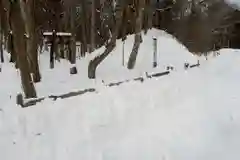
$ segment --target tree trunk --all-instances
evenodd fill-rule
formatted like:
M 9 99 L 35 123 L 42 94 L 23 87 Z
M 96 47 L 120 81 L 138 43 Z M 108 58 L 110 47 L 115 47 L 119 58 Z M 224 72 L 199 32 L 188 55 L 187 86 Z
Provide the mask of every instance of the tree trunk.
M 92 13 L 90 14 L 92 15 L 91 18 L 91 52 L 93 52 L 94 51 L 96 47 L 95 40 L 95 36 L 96 28 L 95 30 L 96 26 L 95 28 L 96 23 L 95 25 L 96 19 L 95 21 L 96 17 L 95 19 L 95 11 L 96 13 L 95 9 L 96 11 L 95 7 L 96 9 L 95 4 L 95 0 L 92 0 L 92 4 L 91 9 Z
M 8 33 L 7 45 L 7 49 L 10 54 L 10 61 L 11 63 L 15 63 L 15 67 L 18 68 L 18 65 L 16 52 L 14 48 L 14 38 L 12 34 L 13 33 Z
M 51 46 L 50 53 L 50 68 L 53 69 L 54 67 L 54 55 L 56 48 L 55 44 L 56 46 L 56 31 L 54 30 L 53 29 L 52 34 Z
M 122 21 L 122 11 L 123 7 L 122 3 L 124 3 L 120 0 L 117 5 L 116 8 L 116 23 L 114 29 L 114 31 L 109 43 L 107 45 L 105 50 L 100 56 L 96 57 L 92 60 L 90 62 L 88 68 L 88 77 L 91 79 L 95 79 L 96 77 L 96 69 L 101 62 L 112 52 L 115 47 L 116 43 L 116 40 L 118 36 L 119 32 L 119 28 L 121 25 Z
M 82 16 L 81 14 L 82 18 L 82 22 L 81 26 L 82 36 L 81 53 L 81 56 L 85 56 L 85 55 L 87 51 L 87 32 L 86 25 L 87 21 L 86 17 L 87 9 L 86 2 L 83 0 L 81 4 L 82 4 Z
M 4 59 L 3 50 L 3 33 L 1 29 L 0 34 L 0 55 L 1 63 L 4 63 Z
M 0 59 L 1 63 L 4 63 L 3 46 L 3 20 L 1 16 L 0 17 Z M 2 8 L 1 6 L 0 9 Z M 1 1 L 0 3 L 1 5 Z
M 69 59 L 71 63 L 71 64 L 75 64 L 76 62 L 76 32 L 75 21 L 75 17 L 76 11 L 75 7 L 71 7 L 71 19 L 70 23 L 72 24 L 70 24 L 72 36 L 71 37 L 71 41 L 70 46 L 71 44 L 70 49 L 71 47 L 70 51 L 71 49 L 70 54 L 70 59 Z
M 147 23 L 148 29 L 152 29 L 153 23 L 153 8 L 151 0 L 147 0 L 147 5 L 146 5 L 148 17 L 148 22 Z
M 152 20 L 153 14 L 153 9 L 151 0 L 145 0 L 145 4 L 144 9 L 145 7 L 144 12 L 144 24 L 143 22 L 144 29 L 144 33 L 146 34 L 148 30 L 152 28 L 152 24 L 153 18 Z
M 14 49 L 13 48 L 13 38 L 11 30 L 10 21 L 10 14 L 11 8 L 10 6 L 11 4 L 9 0 L 0 0 L 0 6 L 2 7 L 0 12 L 0 16 L 1 16 L 3 20 L 4 17 L 4 21 L 5 23 L 3 24 L 5 28 L 5 48 L 9 54 L 10 52 L 10 62 L 15 63 L 15 67 L 18 68 L 16 54 Z
M 22 84 L 24 93 L 25 93 L 26 98 L 34 98 L 37 96 L 36 93 L 34 85 L 31 79 L 27 57 L 26 45 L 25 38 L 26 38 L 24 34 L 25 32 L 25 25 L 21 12 L 20 4 L 20 0 L 17 0 L 11 3 L 11 16 L 10 18 L 13 35 L 14 49 L 17 54 L 17 62 L 19 63 L 19 67 L 20 71 Z
M 33 75 L 33 80 L 35 83 L 41 81 L 41 77 L 39 69 L 38 60 L 38 51 L 37 36 L 37 32 L 35 29 L 35 10 L 34 12 L 35 6 L 35 0 L 29 0 L 25 2 L 24 1 L 20 1 L 21 9 L 22 16 L 26 27 L 26 32 L 28 36 L 27 39 L 27 53 L 31 71 Z
M 29 49 L 28 54 L 31 54 L 32 57 L 31 61 L 31 65 L 30 65 L 32 70 L 33 76 L 33 81 L 36 83 L 41 81 L 41 76 L 39 67 L 38 58 L 38 46 L 36 37 L 37 35 L 33 30 L 32 34 L 32 38 L 31 35 L 29 40 L 28 38 L 28 42 L 27 46 Z
M 137 7 L 136 6 L 137 10 L 136 22 L 135 31 L 135 36 L 134 45 L 131 53 L 129 58 L 128 65 L 128 69 L 133 69 L 135 65 L 138 52 L 140 45 L 142 42 L 141 30 L 142 28 L 142 13 L 143 13 L 142 9 L 144 5 L 144 2 L 142 0 L 138 0 Z

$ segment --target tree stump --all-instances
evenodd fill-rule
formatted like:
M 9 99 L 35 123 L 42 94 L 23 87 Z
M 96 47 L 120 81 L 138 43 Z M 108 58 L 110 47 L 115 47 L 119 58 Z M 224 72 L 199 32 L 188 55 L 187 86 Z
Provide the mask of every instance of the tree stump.
M 70 67 L 70 74 L 73 75 L 78 73 L 77 70 L 77 68 L 76 67 L 72 67 L 71 69 Z
M 23 106 L 24 104 L 23 95 L 21 93 L 17 95 L 16 100 L 17 105 Z

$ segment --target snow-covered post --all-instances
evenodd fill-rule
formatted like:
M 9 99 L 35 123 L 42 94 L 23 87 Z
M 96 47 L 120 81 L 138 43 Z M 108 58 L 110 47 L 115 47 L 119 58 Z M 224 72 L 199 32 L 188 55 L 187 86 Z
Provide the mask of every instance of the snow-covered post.
M 154 49 L 153 56 L 153 68 L 156 68 L 157 66 L 157 39 L 155 36 L 153 39 L 153 45 Z

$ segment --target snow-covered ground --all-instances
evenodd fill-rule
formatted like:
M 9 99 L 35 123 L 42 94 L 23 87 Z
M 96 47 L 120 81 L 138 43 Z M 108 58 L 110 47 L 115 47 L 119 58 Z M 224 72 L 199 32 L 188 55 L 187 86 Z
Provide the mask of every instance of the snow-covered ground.
M 239 160 L 240 134 L 240 83 L 240 51 L 227 49 L 221 50 L 221 55 L 217 57 L 209 57 L 207 61 L 199 57 L 195 57 L 170 36 L 161 31 L 153 30 L 145 37 L 138 56 L 136 69 L 129 71 L 122 64 L 122 42 L 119 41 L 115 50 L 97 70 L 97 81 L 90 81 L 87 77 L 87 65 L 90 59 L 97 54 L 102 52 L 103 48 L 98 50 L 91 55 L 76 62 L 79 71 L 78 75 L 70 76 L 69 71 L 70 65 L 64 61 L 57 63 L 54 70 L 49 69 L 47 53 L 41 56 L 40 61 L 43 81 L 36 86 L 39 96 L 46 96 L 52 94 L 59 94 L 91 87 L 97 88 L 97 93 L 86 94 L 81 96 L 57 101 L 46 100 L 33 107 L 23 109 L 15 105 L 15 99 L 16 93 L 21 91 L 19 80 L 19 75 L 10 64 L 3 64 L 0 76 L 1 89 L 0 94 L 0 160 L 13 160 L 17 159 L 32 160 L 77 160 L 81 159 L 88 160 L 144 160 L 148 159 L 157 160 Z M 103 79 L 106 83 L 140 76 L 147 72 L 156 72 L 165 71 L 167 64 L 176 67 L 170 75 L 152 79 L 147 79 L 144 83 L 132 82 L 109 88 L 100 83 Z M 152 42 L 152 36 L 158 37 L 158 54 L 159 68 L 152 69 L 153 48 Z M 184 62 L 196 63 L 199 59 L 201 67 L 185 71 L 183 67 Z M 133 43 L 133 36 L 129 36 L 125 44 L 126 62 Z

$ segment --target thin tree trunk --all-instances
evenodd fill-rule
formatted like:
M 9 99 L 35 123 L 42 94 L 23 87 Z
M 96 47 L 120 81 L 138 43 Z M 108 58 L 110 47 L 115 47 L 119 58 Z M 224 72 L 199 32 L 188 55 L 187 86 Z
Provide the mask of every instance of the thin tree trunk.
M 71 41 L 70 46 L 71 44 L 70 49 L 71 47 L 70 55 L 70 59 L 69 59 L 71 63 L 71 64 L 75 64 L 76 62 L 76 32 L 75 21 L 75 17 L 76 11 L 75 7 L 71 7 L 71 19 L 70 23 L 72 24 L 70 24 L 72 36 L 71 37 Z
M 82 38 L 81 51 L 81 55 L 84 56 L 85 56 L 85 55 L 87 51 L 87 35 L 86 22 L 87 24 L 86 16 L 87 10 L 86 6 L 86 2 L 83 0 L 81 4 L 82 4 L 82 16 L 81 14 L 82 18 L 81 30 L 82 28 L 81 32 L 82 30 Z
M 96 22 L 95 18 L 96 20 L 95 15 L 95 11 L 96 13 L 95 8 L 96 8 L 95 5 L 95 0 L 92 0 L 92 4 L 91 9 L 92 13 L 90 14 L 92 15 L 91 18 L 91 52 L 93 52 L 96 47 L 95 40 L 95 34 L 96 28 L 95 30 L 96 26 L 95 28 L 96 23 L 94 22 Z
M 54 30 L 53 29 L 51 42 L 50 57 L 50 68 L 53 69 L 54 67 L 54 55 L 56 48 L 55 44 L 56 46 L 56 31 Z
M 20 4 L 20 0 L 15 0 L 15 1 L 11 3 L 11 16 L 10 18 L 13 35 L 14 47 L 14 49 L 17 54 L 17 62 L 19 63 L 19 67 L 20 71 L 22 84 L 24 93 L 26 98 L 34 98 L 37 96 L 36 93 L 34 85 L 31 79 L 28 61 L 27 58 L 26 42 L 26 38 L 24 34 L 25 32 L 25 26 L 23 18 L 21 12 Z
M 15 50 L 12 48 L 14 48 L 13 43 L 13 38 L 11 29 L 10 20 L 11 3 L 9 0 L 2 0 L 0 1 L 1 3 L 2 9 L 0 14 L 1 14 L 0 16 L 5 18 L 5 24 L 4 22 L 5 30 L 5 46 L 8 53 L 10 53 L 10 62 L 15 63 L 15 67 L 18 68 L 17 60 Z
M 116 43 L 116 39 L 117 39 L 119 33 L 119 29 L 122 23 L 122 13 L 123 7 L 122 3 L 124 2 L 119 2 L 122 0 L 119 0 L 117 5 L 116 8 L 116 23 L 114 29 L 114 31 L 109 43 L 108 43 L 104 52 L 99 56 L 95 58 L 91 61 L 90 62 L 88 68 L 88 77 L 91 79 L 95 79 L 96 77 L 96 69 L 101 62 L 112 52 L 115 47 Z
M 0 57 L 1 63 L 4 63 L 3 46 L 3 20 L 1 14 L 0 17 Z M 0 7 L 1 10 L 3 8 L 1 7 Z M 1 1 L 0 3 L 1 5 Z
M 131 53 L 129 58 L 128 65 L 128 69 L 133 69 L 135 65 L 137 56 L 138 55 L 138 51 L 141 43 L 142 43 L 142 38 L 141 34 L 142 24 L 142 16 L 143 12 L 142 9 L 144 5 L 144 2 L 142 0 L 138 0 L 137 9 L 136 25 L 135 28 L 135 36 L 134 45 Z
M 4 63 L 4 59 L 3 50 L 3 33 L 1 29 L 0 34 L 0 55 L 1 63 Z

